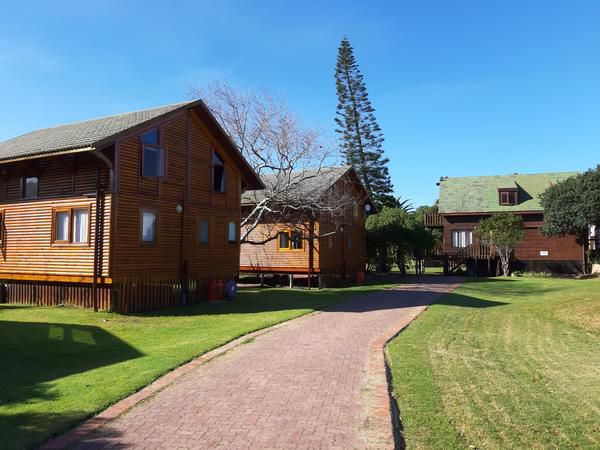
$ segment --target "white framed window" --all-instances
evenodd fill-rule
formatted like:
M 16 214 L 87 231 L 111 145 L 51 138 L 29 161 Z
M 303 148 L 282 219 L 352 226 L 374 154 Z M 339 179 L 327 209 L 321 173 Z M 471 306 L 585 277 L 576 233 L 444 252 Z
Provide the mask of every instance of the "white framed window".
M 145 243 L 152 243 L 156 242 L 157 238 L 157 229 L 158 215 L 155 211 L 145 210 L 141 210 L 141 241 Z
M 229 222 L 228 225 L 228 242 L 231 243 L 235 243 L 237 242 L 238 228 L 237 223 L 235 222 Z
M 455 248 L 464 248 L 473 243 L 473 235 L 472 230 L 452 230 L 452 246 Z
M 69 242 L 69 236 L 70 210 L 57 210 L 54 217 L 55 221 L 55 225 L 54 242 Z

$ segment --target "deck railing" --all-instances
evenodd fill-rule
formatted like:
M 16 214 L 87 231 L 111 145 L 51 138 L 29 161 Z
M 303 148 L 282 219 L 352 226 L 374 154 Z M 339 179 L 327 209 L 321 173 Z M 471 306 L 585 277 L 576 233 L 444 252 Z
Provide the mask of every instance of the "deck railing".
M 424 225 L 427 227 L 442 227 L 444 226 L 443 221 L 443 216 L 438 213 L 425 213 L 424 216 Z

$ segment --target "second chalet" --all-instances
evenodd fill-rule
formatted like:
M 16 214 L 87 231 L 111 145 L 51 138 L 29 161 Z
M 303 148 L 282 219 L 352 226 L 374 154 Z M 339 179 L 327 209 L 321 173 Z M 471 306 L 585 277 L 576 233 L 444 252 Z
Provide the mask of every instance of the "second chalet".
M 241 273 L 288 275 L 292 282 L 294 275 L 308 278 L 309 285 L 314 275 L 320 284 L 337 282 L 344 279 L 363 280 L 366 261 L 366 239 L 365 222 L 367 214 L 375 211 L 373 203 L 354 169 L 348 166 L 304 170 L 297 183 L 292 183 L 291 195 L 298 198 L 298 204 L 315 203 L 309 214 L 297 215 L 297 208 L 280 207 L 286 211 L 283 218 L 279 217 L 275 220 L 268 213 L 258 226 L 251 229 L 248 240 L 259 244 L 242 244 L 241 249 Z M 242 202 L 243 216 L 248 215 L 250 210 L 265 197 L 265 190 L 245 192 Z M 274 181 L 274 175 L 267 175 L 262 177 L 268 189 Z

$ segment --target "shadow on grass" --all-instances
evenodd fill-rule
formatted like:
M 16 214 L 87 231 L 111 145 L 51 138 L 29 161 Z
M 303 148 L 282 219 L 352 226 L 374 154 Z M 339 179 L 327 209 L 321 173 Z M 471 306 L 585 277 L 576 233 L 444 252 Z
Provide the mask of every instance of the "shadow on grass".
M 56 399 L 57 395 L 47 383 L 60 378 L 143 356 L 140 352 L 104 329 L 94 326 L 51 323 L 0 321 L 0 405 L 20 404 L 40 400 Z
M 276 288 L 242 288 L 236 300 L 211 304 L 206 302 L 184 307 L 171 308 L 135 314 L 134 316 L 161 317 L 205 315 L 250 314 L 298 309 L 312 309 L 321 311 L 350 312 L 355 313 L 427 305 L 435 303 L 466 307 L 481 307 L 499 306 L 505 303 L 464 296 L 460 301 L 457 295 L 453 294 L 454 299 L 447 299 L 446 286 L 450 283 L 459 283 L 463 278 L 434 276 L 416 277 L 398 277 L 392 282 L 386 277 L 379 278 L 358 288 L 339 288 L 319 290 Z M 391 289 L 382 289 L 381 284 L 402 284 L 423 283 L 422 288 L 397 290 Z

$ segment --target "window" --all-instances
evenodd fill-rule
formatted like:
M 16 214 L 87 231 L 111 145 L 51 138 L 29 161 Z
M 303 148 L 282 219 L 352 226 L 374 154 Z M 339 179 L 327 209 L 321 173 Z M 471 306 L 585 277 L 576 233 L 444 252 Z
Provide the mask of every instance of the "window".
M 147 177 L 161 177 L 165 175 L 165 152 L 163 148 L 159 146 L 159 138 L 158 129 L 154 129 L 140 136 L 140 138 L 142 145 L 142 176 Z
M 73 223 L 73 236 L 72 243 L 84 243 L 88 241 L 89 225 L 89 212 L 87 208 L 85 209 L 75 209 L 72 211 Z
M 290 245 L 289 233 L 287 232 L 280 232 L 278 236 L 278 248 L 281 249 L 289 249 Z
M 208 245 L 209 243 L 209 223 L 208 219 L 200 219 L 199 221 L 198 232 L 198 243 L 202 245 Z
M 212 164 L 213 170 L 213 191 L 218 192 L 225 192 L 225 167 L 224 162 L 220 156 L 213 150 Z
M 236 243 L 237 241 L 237 223 L 233 222 L 229 222 L 228 225 L 228 242 L 232 243 Z
M 501 190 L 499 191 L 500 201 L 500 205 L 516 205 L 517 203 L 517 191 L 511 190 L 512 191 L 506 190 Z
M 289 231 L 284 231 L 279 233 L 278 238 L 278 249 L 283 250 L 303 250 L 303 237 L 301 231 Z
M 90 211 L 89 207 L 80 207 L 76 208 L 67 208 L 55 209 L 53 213 L 53 233 L 52 242 L 58 244 L 87 244 L 89 241 L 89 219 Z
M 452 230 L 452 246 L 455 248 L 464 248 L 472 244 L 472 230 Z
M 157 224 L 158 214 L 155 212 L 145 210 L 141 212 L 141 241 L 147 243 L 151 243 L 156 242 L 157 234 Z
M 5 224 L 4 220 L 5 220 L 4 212 L 2 211 L 0 211 L 0 247 L 3 245 L 4 239 Z
M 22 198 L 27 199 L 36 198 L 38 195 L 38 177 L 22 177 Z

